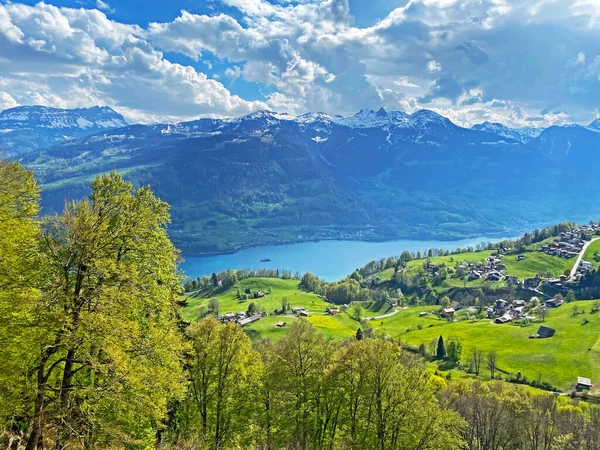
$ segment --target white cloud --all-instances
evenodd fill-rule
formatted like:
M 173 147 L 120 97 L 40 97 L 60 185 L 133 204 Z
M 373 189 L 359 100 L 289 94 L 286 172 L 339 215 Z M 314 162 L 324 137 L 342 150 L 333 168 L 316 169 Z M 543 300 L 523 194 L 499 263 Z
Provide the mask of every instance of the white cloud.
M 110 14 L 114 13 L 114 9 L 106 2 L 105 2 L 102 0 L 96 0 L 96 8 L 100 10 Z
M 5 92 L 1 91 L 0 92 L 0 111 L 2 110 L 11 108 L 15 107 L 19 105 L 15 99 L 9 94 Z
M 441 72 L 442 68 L 441 64 L 434 60 L 430 61 L 429 61 L 426 66 L 428 71 L 431 73 Z
M 5 91 L 22 104 L 44 104 L 69 107 L 96 104 L 107 104 L 129 113 L 129 117 L 177 118 L 184 119 L 205 115 L 231 116 L 248 113 L 266 107 L 266 103 L 255 101 L 250 102 L 231 94 L 222 84 L 191 67 L 170 62 L 145 39 L 145 31 L 136 26 L 122 24 L 109 20 L 104 13 L 94 10 L 59 8 L 41 3 L 34 6 L 15 4 L 0 5 L 0 16 L 3 20 L 4 42 L 0 41 L 0 67 Z
M 49 104 L 75 106 L 95 102 L 110 105 L 139 120 L 181 120 L 199 115 L 230 116 L 265 108 L 301 113 L 314 110 L 346 114 L 365 108 L 407 109 L 430 108 L 443 112 L 460 123 L 491 119 L 515 125 L 561 122 L 567 116 L 582 123 L 591 119 L 600 100 L 600 51 L 596 45 L 600 37 L 600 3 L 596 0 L 403 0 L 400 6 L 372 26 L 359 28 L 354 23 L 347 0 L 311 0 L 271 2 L 264 0 L 222 0 L 224 4 L 239 11 L 235 14 L 198 15 L 184 11 L 171 22 L 149 24 L 148 28 L 111 21 L 99 10 L 59 8 L 42 3 L 32 7 L 16 3 L 0 4 L 0 89 L 20 104 L 40 101 Z M 230 92 L 217 78 L 229 83 L 239 78 L 268 87 L 264 102 L 248 101 Z M 212 61 L 219 60 L 228 66 L 208 77 L 199 70 L 169 61 L 162 52 L 181 53 L 213 71 Z M 111 8 L 104 0 L 99 0 L 98 9 Z

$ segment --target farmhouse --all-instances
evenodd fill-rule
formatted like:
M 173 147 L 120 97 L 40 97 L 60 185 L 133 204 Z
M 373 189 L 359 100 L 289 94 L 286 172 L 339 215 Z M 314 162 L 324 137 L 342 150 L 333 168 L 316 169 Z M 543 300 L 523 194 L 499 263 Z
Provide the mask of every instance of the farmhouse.
M 248 317 L 238 320 L 238 324 L 243 327 L 259 320 L 262 318 L 262 314 L 258 313 Z
M 538 287 L 541 281 L 542 280 L 538 277 L 533 277 L 535 278 L 528 278 L 523 281 L 524 287 L 527 288 L 532 288 L 534 289 Z
M 254 298 L 261 298 L 265 296 L 265 292 L 263 290 L 259 290 L 255 292 L 254 293 Z
M 500 281 L 504 279 L 504 276 L 498 271 L 495 270 L 490 272 L 487 275 L 487 280 L 494 281 Z
M 592 384 L 590 378 L 578 377 L 578 381 L 576 387 L 577 391 L 584 390 L 589 390 L 592 388 Z
M 446 308 L 441 310 L 441 317 L 448 318 L 453 318 L 455 313 L 455 309 L 453 308 Z
M 551 299 L 544 302 L 544 304 L 548 307 L 556 308 L 560 306 L 564 303 L 564 300 L 560 299 Z
M 310 315 L 308 311 L 304 310 L 300 310 L 302 311 L 299 311 L 299 315 L 303 316 L 304 317 L 308 317 Z

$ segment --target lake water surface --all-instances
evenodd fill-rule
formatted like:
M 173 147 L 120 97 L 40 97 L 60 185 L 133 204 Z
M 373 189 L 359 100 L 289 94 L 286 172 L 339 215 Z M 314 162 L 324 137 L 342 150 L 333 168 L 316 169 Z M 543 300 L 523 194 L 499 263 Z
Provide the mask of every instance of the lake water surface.
M 355 269 L 363 266 L 373 260 L 378 260 L 385 257 L 399 255 L 405 250 L 414 251 L 425 251 L 430 248 L 453 250 L 457 248 L 465 248 L 483 242 L 502 240 L 501 239 L 477 238 L 452 241 L 435 241 L 403 240 L 384 242 L 341 241 L 330 240 L 274 246 L 259 247 L 246 249 L 233 254 L 196 257 L 187 257 L 181 266 L 187 276 L 193 278 L 229 269 L 258 269 L 262 268 L 279 269 L 286 269 L 303 274 L 310 271 L 326 281 L 334 281 L 342 278 L 349 274 Z M 271 259 L 271 261 L 262 263 L 260 259 Z

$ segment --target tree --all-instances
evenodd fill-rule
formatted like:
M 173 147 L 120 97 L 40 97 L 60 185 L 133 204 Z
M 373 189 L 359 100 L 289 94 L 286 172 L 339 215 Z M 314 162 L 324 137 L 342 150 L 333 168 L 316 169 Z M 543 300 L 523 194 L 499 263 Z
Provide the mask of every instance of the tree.
M 352 306 L 352 318 L 357 321 L 359 322 L 362 320 L 363 314 L 363 309 L 360 303 L 355 302 Z
M 218 298 L 217 297 L 213 297 L 209 299 L 208 306 L 209 310 L 212 311 L 213 314 L 218 315 L 219 313 L 220 306 L 220 302 Z
M 250 316 L 254 315 L 258 310 L 257 306 L 255 302 L 250 302 L 247 309 L 247 315 Z
M 190 326 L 187 332 L 192 347 L 189 359 L 190 391 L 184 403 L 188 405 L 188 414 L 182 418 L 188 433 L 198 433 L 201 439 L 211 448 L 217 450 L 235 447 L 241 437 L 252 438 L 251 434 L 247 432 L 252 425 L 258 408 L 257 388 L 263 369 L 260 356 L 252 349 L 250 341 L 240 326 L 234 323 L 221 324 L 213 318 L 209 317 Z
M 364 336 L 361 328 L 358 328 L 356 334 L 356 340 L 362 340 Z
M 473 348 L 471 351 L 471 357 L 470 362 L 472 365 L 473 372 L 478 376 L 479 376 L 482 363 L 483 363 L 484 357 L 483 352 L 477 349 L 478 348 Z
M 282 297 L 281 302 L 281 312 L 282 314 L 291 309 L 291 306 L 289 301 L 287 297 Z
M 433 337 L 430 341 L 428 351 L 429 349 L 429 354 L 432 358 L 436 357 L 437 353 L 437 351 L 438 339 L 434 338 Z
M 218 279 L 217 274 L 213 272 L 212 277 L 211 275 L 211 280 L 212 284 L 214 287 L 218 286 Z
M 446 356 L 446 349 L 445 349 L 443 337 L 440 334 L 439 340 L 438 338 L 436 357 L 439 359 L 444 359 Z
M 568 303 L 570 303 L 576 301 L 576 297 L 574 292 L 571 290 L 570 289 L 565 297 L 565 301 Z
M 462 345 L 459 339 L 454 337 L 449 337 L 446 350 L 448 360 L 452 365 L 456 365 L 460 364 L 461 357 L 462 353 Z
M 24 169 L 18 164 L 0 160 L 0 358 L 1 362 L 0 377 L 0 427 L 4 430 L 6 425 L 18 417 L 29 419 L 30 410 L 36 394 L 29 386 L 34 380 L 24 376 L 33 370 L 32 360 L 46 341 L 47 329 L 43 329 L 36 324 L 40 305 L 40 291 L 35 287 L 40 286 L 40 259 L 38 253 L 37 238 L 39 231 L 39 225 L 35 220 L 38 209 L 38 189 L 32 173 Z
M 427 352 L 426 347 L 424 343 L 421 343 L 418 349 L 418 351 L 421 356 L 425 357 Z
M 496 351 L 490 351 L 489 353 L 488 351 L 486 358 L 487 366 L 490 371 L 490 376 L 492 379 L 495 378 L 495 373 L 497 369 L 497 355 Z
M 181 288 L 177 265 L 178 253 L 169 240 L 165 229 L 169 222 L 168 205 L 156 198 L 148 188 L 136 189 L 114 172 L 95 179 L 89 199 L 67 204 L 62 214 L 49 217 L 44 224 L 40 245 L 40 255 L 44 272 L 44 288 L 37 306 L 36 323 L 42 337 L 37 351 L 29 359 L 35 361 L 30 373 L 35 374 L 36 396 L 29 433 L 28 450 L 36 447 L 44 429 L 54 429 L 57 449 L 73 444 L 87 447 L 110 447 L 114 444 L 128 442 L 151 445 L 153 441 L 151 430 L 166 416 L 168 401 L 182 397 L 184 381 L 182 366 L 183 343 L 177 325 L 176 298 Z
M 441 299 L 440 304 L 443 308 L 447 308 L 449 307 L 451 302 L 449 297 L 447 296 L 445 296 Z

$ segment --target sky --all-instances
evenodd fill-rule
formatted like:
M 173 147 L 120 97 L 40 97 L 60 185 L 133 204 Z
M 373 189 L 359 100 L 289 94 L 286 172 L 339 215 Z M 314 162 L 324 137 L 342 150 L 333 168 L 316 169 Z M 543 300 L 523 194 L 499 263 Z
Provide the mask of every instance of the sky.
M 99 105 L 112 107 L 132 123 L 175 122 L 203 117 L 233 117 L 265 109 L 296 114 L 318 111 L 349 116 L 362 109 L 400 110 L 411 113 L 420 109 L 432 109 L 464 127 L 489 120 L 515 127 L 541 127 L 572 122 L 586 124 L 600 115 L 600 0 L 137 0 L 63 0 L 11 2 L 0 0 L 0 109 L 35 104 L 67 108 Z

